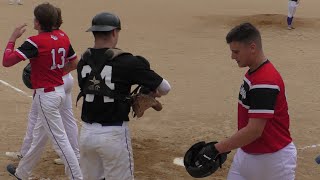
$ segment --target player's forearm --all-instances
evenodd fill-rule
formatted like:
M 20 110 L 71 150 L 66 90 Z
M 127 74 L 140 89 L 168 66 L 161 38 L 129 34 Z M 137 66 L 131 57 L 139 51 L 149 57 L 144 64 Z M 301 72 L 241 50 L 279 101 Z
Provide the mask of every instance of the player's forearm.
M 215 145 L 216 149 L 221 153 L 230 151 L 244 146 L 252 142 L 261 136 L 261 132 L 258 130 L 247 126 L 241 129 L 236 133 L 229 138 L 216 144 Z
M 76 69 L 77 69 L 78 59 L 76 59 L 72 61 L 67 63 L 64 68 L 63 67 L 64 72 L 68 73 Z
M 11 41 L 9 41 L 6 48 L 4 52 L 3 58 L 3 62 L 2 63 L 4 67 L 9 67 L 14 65 L 21 61 L 21 60 L 17 55 L 13 53 L 15 44 L 15 42 Z

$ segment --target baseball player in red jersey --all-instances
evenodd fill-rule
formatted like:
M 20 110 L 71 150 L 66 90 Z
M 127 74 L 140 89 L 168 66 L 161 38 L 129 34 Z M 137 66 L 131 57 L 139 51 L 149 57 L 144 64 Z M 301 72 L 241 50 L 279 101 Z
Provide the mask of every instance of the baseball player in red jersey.
M 289 130 L 289 124 L 290 120 L 288 112 L 288 107 L 285 94 L 285 87 L 281 76 L 269 60 L 264 56 L 260 33 L 254 26 L 249 23 L 245 23 L 233 28 L 228 34 L 226 39 L 232 53 L 231 57 L 237 61 L 239 67 L 250 67 L 245 75 L 244 80 L 241 86 L 238 101 L 238 131 L 230 137 L 216 144 L 207 147 L 201 150 L 200 156 L 213 158 L 213 152 L 222 153 L 237 149 L 231 168 L 228 175 L 228 180 L 293 180 L 295 177 L 295 172 L 297 157 L 297 153 L 296 148 L 292 141 Z
M 66 97 L 62 104 L 62 107 L 60 108 L 60 112 L 67 135 L 70 143 L 79 161 L 80 156 L 78 138 L 78 127 L 72 111 L 72 100 L 71 93 L 73 85 L 73 78 L 70 72 L 64 71 L 63 81 L 64 83 L 64 88 L 66 95 Z M 38 116 L 37 105 L 33 102 L 29 113 L 27 130 L 21 148 L 19 152 L 6 152 L 6 156 L 16 159 L 20 159 L 25 156 L 29 149 L 30 149 L 33 137 L 33 130 L 37 121 Z M 68 38 L 67 34 L 63 32 L 60 28 L 61 24 L 63 23 L 61 13 L 61 9 L 57 7 L 58 16 L 57 23 L 53 32 L 60 36 L 65 37 L 63 38 Z M 70 71 L 76 69 L 77 62 L 69 63 L 73 66 L 67 69 Z M 56 159 L 53 161 L 57 164 L 63 164 L 63 161 L 60 159 Z M 71 59 L 74 61 L 77 61 L 76 57 Z M 73 56 L 76 56 L 75 52 Z
M 34 167 L 38 162 L 46 144 L 48 136 L 51 140 L 54 148 L 64 162 L 66 173 L 70 179 L 77 180 L 83 180 L 82 175 L 77 157 L 73 151 L 67 136 L 59 111 L 65 98 L 65 91 L 63 85 L 63 70 L 72 67 L 69 63 L 73 63 L 76 56 L 68 38 L 64 36 L 60 36 L 53 32 L 53 28 L 57 20 L 58 14 L 55 7 L 48 3 L 44 3 L 37 6 L 34 10 L 35 19 L 34 20 L 34 29 L 38 30 L 39 34 L 28 38 L 18 49 L 13 50 L 15 42 L 25 31 L 25 24 L 16 28 L 10 38 L 4 54 L 3 64 L 6 68 L 12 66 L 23 60 L 30 59 L 31 67 L 31 76 L 32 86 L 35 90 L 34 104 L 36 104 L 39 118 L 35 125 L 31 147 L 25 156 L 21 159 L 17 168 L 12 165 L 7 165 L 7 170 L 18 179 L 28 179 Z M 68 59 L 70 61 L 65 68 Z

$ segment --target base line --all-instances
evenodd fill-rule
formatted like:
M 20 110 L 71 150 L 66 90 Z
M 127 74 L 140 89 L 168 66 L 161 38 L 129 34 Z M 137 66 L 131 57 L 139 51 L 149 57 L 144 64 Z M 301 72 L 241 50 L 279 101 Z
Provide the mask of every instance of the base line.
M 9 87 L 22 94 L 28 97 L 32 98 L 34 96 L 31 96 L 27 93 L 17 88 L 2 80 L 0 80 L 0 83 L 4 84 L 4 85 Z M 75 118 L 77 122 L 78 121 L 82 126 L 82 122 Z
M 0 80 L 0 84 L 1 83 L 13 89 L 18 92 L 27 96 L 28 97 L 32 98 L 32 96 L 31 96 L 25 92 L 17 88 L 2 80 Z

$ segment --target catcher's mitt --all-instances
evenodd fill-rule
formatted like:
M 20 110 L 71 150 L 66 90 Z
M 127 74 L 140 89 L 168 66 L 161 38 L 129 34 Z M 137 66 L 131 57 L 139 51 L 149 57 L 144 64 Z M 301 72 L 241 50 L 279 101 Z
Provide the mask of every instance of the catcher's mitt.
M 227 154 L 231 152 L 224 153 L 218 154 L 220 153 L 216 150 L 214 144 L 218 142 L 214 142 L 206 143 L 203 141 L 195 144 L 187 151 L 184 157 L 184 164 L 187 171 L 192 177 L 197 178 L 201 178 L 206 177 L 210 175 L 216 171 L 225 162 L 227 158 Z
M 161 111 L 162 110 L 162 106 L 160 102 L 153 97 L 147 94 L 139 93 L 138 93 L 131 96 L 132 106 L 133 111 L 134 115 L 134 117 L 137 116 L 138 118 L 143 116 L 144 112 L 145 111 L 149 108 L 151 107 L 157 111 Z

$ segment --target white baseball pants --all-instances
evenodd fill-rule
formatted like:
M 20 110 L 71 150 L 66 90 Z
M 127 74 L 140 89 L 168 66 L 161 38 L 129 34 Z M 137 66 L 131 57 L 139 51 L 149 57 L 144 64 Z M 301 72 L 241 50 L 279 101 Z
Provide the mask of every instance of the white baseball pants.
M 293 1 L 289 1 L 288 4 L 288 17 L 291 18 L 293 17 L 296 11 L 296 9 L 297 5 L 298 7 L 297 2 Z
M 297 160 L 297 151 L 295 145 L 291 143 L 275 153 L 271 153 L 259 155 L 254 155 L 245 153 L 241 148 L 238 149 L 235 155 L 230 169 L 228 175 L 227 180 L 295 180 L 295 172 Z
M 134 179 L 133 172 L 133 161 L 132 148 L 130 134 L 127 122 L 124 122 L 122 126 L 102 126 L 97 123 L 89 124 L 84 122 L 80 133 L 80 164 L 83 175 L 84 180 L 100 180 L 104 178 L 107 180 L 130 180 Z
M 70 143 L 76 155 L 78 160 L 80 159 L 79 145 L 78 140 L 78 127 L 72 111 L 72 97 L 71 93 L 74 81 L 72 76 L 70 73 L 63 76 L 64 86 L 63 84 L 66 96 L 65 100 L 64 100 L 60 109 L 60 113 L 64 126 L 66 132 Z M 33 100 L 31 107 L 28 118 L 28 124 L 26 134 L 24 138 L 20 152 L 22 156 L 25 156 L 29 149 L 30 149 L 33 137 L 33 131 L 38 118 L 38 112 L 36 104 Z
M 36 89 L 36 93 L 33 101 L 36 105 L 39 117 L 35 125 L 33 132 L 33 138 L 31 146 L 29 150 L 25 156 L 21 159 L 18 166 L 16 170 L 16 175 L 24 180 L 28 178 L 31 174 L 32 170 L 38 162 L 45 147 L 48 138 L 52 141 L 53 147 L 64 163 L 66 173 L 71 180 L 81 180 L 83 179 L 78 160 L 70 144 L 62 121 L 61 116 L 59 111 L 65 98 L 65 91 L 63 86 L 58 86 L 60 87 L 55 87 L 55 90 L 51 92 L 44 92 L 43 88 Z

